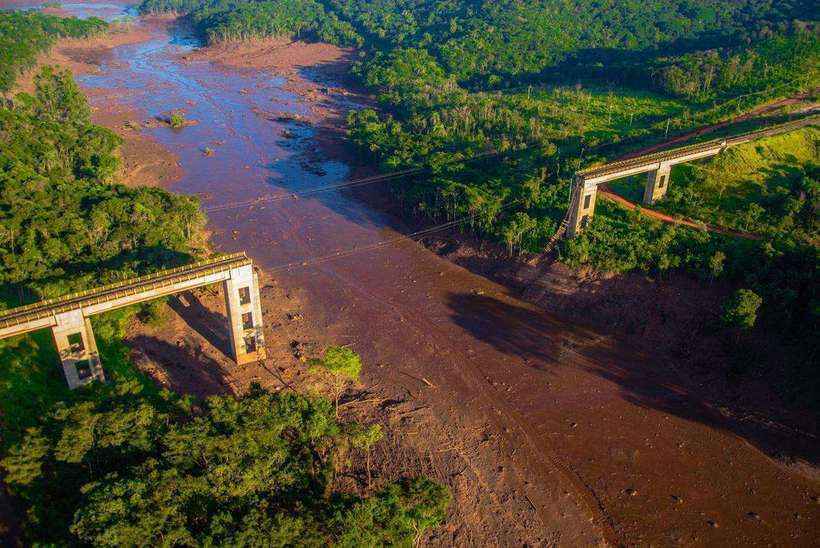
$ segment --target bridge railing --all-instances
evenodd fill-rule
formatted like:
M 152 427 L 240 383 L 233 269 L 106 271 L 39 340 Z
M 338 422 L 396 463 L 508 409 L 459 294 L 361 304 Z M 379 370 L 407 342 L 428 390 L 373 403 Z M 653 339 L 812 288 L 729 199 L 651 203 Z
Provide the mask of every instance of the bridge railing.
M 115 300 L 127 296 L 165 287 L 195 278 L 250 264 L 251 260 L 243 253 L 235 253 L 201 261 L 180 267 L 169 269 L 87 290 L 77 292 L 0 312 L 0 329 L 48 317 L 54 314 L 78 308 Z
M 607 175 L 625 169 L 652 163 L 673 160 L 679 157 L 722 146 L 732 146 L 761 138 L 791 131 L 798 128 L 816 124 L 820 121 L 820 116 L 814 115 L 759 130 L 755 130 L 722 139 L 713 139 L 708 141 L 687 145 L 632 158 L 589 167 L 578 171 L 577 175 L 586 178 L 590 178 Z

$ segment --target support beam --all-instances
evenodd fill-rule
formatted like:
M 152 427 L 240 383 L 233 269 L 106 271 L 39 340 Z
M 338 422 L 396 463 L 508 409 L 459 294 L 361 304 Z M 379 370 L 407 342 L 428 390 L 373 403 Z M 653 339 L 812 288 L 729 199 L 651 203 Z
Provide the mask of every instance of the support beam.
M 239 365 L 260 360 L 266 357 L 263 329 L 263 324 L 258 277 L 251 264 L 230 270 L 230 278 L 224 282 L 224 288 L 231 346 L 235 360 Z
M 82 308 L 54 315 L 56 323 L 52 328 L 52 333 L 67 383 L 71 390 L 96 380 L 104 382 L 105 378 L 90 320 L 84 316 Z
M 671 175 L 671 164 L 667 163 L 661 163 L 658 169 L 648 172 L 643 201 L 644 205 L 651 205 L 664 198 L 669 187 Z
M 574 180 L 570 210 L 569 223 L 567 229 L 567 237 L 574 237 L 584 229 L 589 223 L 594 213 L 597 193 L 597 183 L 588 183 L 582 178 L 579 177 Z

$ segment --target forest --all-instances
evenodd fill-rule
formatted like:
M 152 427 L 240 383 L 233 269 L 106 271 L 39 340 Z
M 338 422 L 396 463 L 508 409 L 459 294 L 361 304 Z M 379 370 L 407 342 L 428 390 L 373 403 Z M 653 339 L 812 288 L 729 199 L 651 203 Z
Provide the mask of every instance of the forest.
M 69 73 L 45 67 L 36 75 L 34 95 L 18 94 L 10 106 L 0 107 L 0 255 L 0 287 L 12 305 L 52 296 L 160 268 L 179 265 L 202 253 L 204 218 L 195 200 L 154 188 L 131 188 L 115 183 L 119 172 L 119 137 L 111 131 L 91 123 L 88 102 Z
M 105 545 L 140 544 L 414 545 L 426 530 L 444 521 L 450 495 L 444 487 L 425 478 L 388 480 L 357 490 L 339 490 L 339 474 L 361 475 L 357 463 L 382 436 L 379 427 L 339 421 L 335 405 L 323 397 L 288 392 L 273 394 L 255 386 L 242 396 L 216 396 L 204 401 L 163 390 L 136 368 L 122 339 L 136 315 L 155 322 L 153 305 L 141 305 L 94 317 L 94 331 L 109 381 L 70 391 L 55 364 L 59 361 L 47 330 L 0 341 L 0 465 L 4 486 L 14 497 L 23 542 L 29 545 Z M 192 261 L 208 253 L 204 230 L 205 218 L 196 199 L 149 187 L 129 187 L 119 184 L 121 139 L 114 132 L 92 123 L 90 106 L 69 72 L 45 66 L 34 75 L 34 93 L 20 93 L 0 105 L 0 308 L 7 308 Z M 0 44 L 15 44 L 22 56 L 4 59 L 4 92 L 13 89 L 13 82 L 58 36 L 81 36 L 104 29 L 102 22 L 0 14 Z M 10 524 L 0 521 L 0 537 L 5 538 Z
M 213 396 L 202 403 L 158 389 L 137 378 L 91 387 L 52 407 L 36 427 L 29 429 L 1 462 L 7 484 L 26 507 L 26 540 L 32 544 L 86 544 L 100 546 L 145 545 L 218 545 L 315 546 L 331 544 L 346 546 L 414 545 L 427 529 L 442 523 L 450 496 L 444 487 L 425 479 L 405 479 L 387 484 L 368 496 L 335 491 L 334 477 L 348 469 L 351 454 L 367 452 L 379 438 L 358 424 L 339 422 L 329 401 L 288 392 L 273 394 L 255 386 L 242 396 Z
M 82 38 L 103 32 L 108 27 L 105 22 L 96 18 L 83 19 L 65 18 L 33 12 L 24 12 L 0 11 L 0 94 L 8 94 L 19 74 L 33 66 L 39 54 L 48 49 L 56 39 L 63 37 Z

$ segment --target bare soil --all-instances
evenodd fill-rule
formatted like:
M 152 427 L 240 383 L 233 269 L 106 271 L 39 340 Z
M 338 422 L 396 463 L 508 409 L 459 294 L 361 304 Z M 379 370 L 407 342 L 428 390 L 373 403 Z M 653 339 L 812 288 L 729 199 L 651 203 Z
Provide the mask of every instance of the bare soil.
M 176 155 L 139 130 L 141 126 L 153 123 L 147 114 L 126 108 L 116 102 L 116 98 L 99 102 L 101 106 L 92 110 L 92 122 L 110 128 L 123 139 L 121 150 L 121 172 L 116 181 L 129 186 L 148 186 L 169 185 L 181 176 L 182 170 Z M 41 55 L 34 68 L 21 75 L 17 82 L 17 91 L 31 93 L 34 89 L 34 76 L 45 66 L 53 66 L 70 70 L 74 76 L 97 73 L 104 62 L 110 61 L 113 48 L 143 42 L 150 39 L 156 31 L 155 27 L 139 25 L 115 25 L 109 33 L 88 39 L 61 39 L 47 52 Z M 92 99 L 106 92 L 102 90 L 85 89 L 85 94 Z M 55 8 L 55 14 L 63 15 L 62 11 Z
M 226 357 L 223 300 L 218 291 L 201 291 L 170 300 L 169 322 L 160 328 L 135 324 L 128 337 L 138 366 L 166 386 L 193 394 L 240 393 L 253 381 L 274 389 L 324 389 L 303 362 L 330 344 L 348 343 L 366 359 L 362 385 L 349 389 L 342 407 L 345 417 L 385 424 L 389 437 L 377 447 L 376 484 L 403 475 L 427 474 L 449 486 L 454 498 L 447 524 L 427 539 L 429 545 L 486 545 L 813 545 L 820 528 L 819 484 L 796 469 L 814 458 L 813 438 L 788 432 L 784 439 L 802 439 L 806 445 L 795 448 L 793 467 L 771 458 L 768 449 L 780 441 L 777 430 L 716 406 L 709 377 L 693 377 L 670 361 L 663 345 L 682 340 L 698 307 L 720 297 L 724 287 L 700 291 L 690 282 L 672 280 L 653 286 L 638 277 L 621 281 L 558 269 L 535 305 L 519 298 L 532 275 L 494 249 L 454 236 L 440 240 L 439 257 L 411 241 L 343 263 L 334 272 L 339 279 L 347 267 L 357 283 L 338 281 L 323 272 L 262 274 L 262 295 L 270 360 L 239 367 Z M 277 59 L 265 69 L 292 77 L 297 87 L 303 70 L 313 69 L 305 48 L 263 44 L 252 51 L 239 49 L 199 53 L 222 63 L 244 56 L 261 65 L 269 54 Z M 340 129 L 345 109 L 326 104 L 319 85 L 310 123 Z M 240 213 L 217 222 L 225 233 L 234 225 L 234 246 L 259 245 L 245 220 L 258 212 Z M 317 154 L 347 154 L 331 132 Z M 320 49 L 316 55 L 328 70 L 334 70 L 338 52 Z M 111 94 L 100 111 L 116 110 L 116 96 Z M 374 201 L 390 199 L 371 188 Z M 312 284 L 313 277 L 332 284 Z

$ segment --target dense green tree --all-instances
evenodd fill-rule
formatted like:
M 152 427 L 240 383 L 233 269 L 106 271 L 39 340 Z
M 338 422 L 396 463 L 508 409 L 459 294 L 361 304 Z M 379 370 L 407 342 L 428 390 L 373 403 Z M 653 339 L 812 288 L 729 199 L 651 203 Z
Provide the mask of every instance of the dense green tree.
M 726 326 L 738 328 L 744 330 L 750 330 L 756 324 L 758 310 L 763 302 L 762 298 L 753 291 L 746 289 L 739 289 L 725 302 L 722 320 Z
M 34 95 L 19 94 L 11 105 L 0 107 L 0 285 L 26 287 L 38 296 L 54 296 L 67 290 L 114 280 L 123 275 L 132 275 L 160 267 L 177 265 L 200 252 L 204 219 L 195 200 L 154 188 L 128 188 L 114 182 L 119 171 L 119 138 L 111 131 L 91 123 L 89 106 L 68 72 L 57 72 L 47 66 L 36 77 Z
M 94 387 L 73 402 L 58 405 L 12 449 L 2 463 L 8 485 L 27 506 L 26 534 L 29 542 L 76 542 L 109 546 L 200 545 L 411 545 L 428 529 L 443 521 L 450 496 L 443 487 L 422 478 L 389 484 L 365 497 L 333 491 L 339 448 L 362 435 L 357 425 L 337 422 L 331 403 L 290 393 L 272 394 L 256 387 L 240 398 L 229 396 L 212 397 L 201 404 L 166 393 L 151 394 L 137 381 L 123 381 Z
M 0 93 L 5 94 L 11 90 L 18 75 L 23 71 L 32 67 L 38 55 L 50 47 L 58 37 L 86 37 L 106 31 L 107 23 L 97 18 L 85 19 L 65 18 L 33 12 L 0 11 Z
M 346 347 L 335 346 L 331 346 L 326 349 L 322 358 L 319 358 L 311 360 L 311 365 L 316 368 L 322 370 L 330 375 L 333 379 L 334 397 L 336 411 L 338 415 L 339 398 L 346 385 L 350 382 L 358 382 L 362 366 L 361 359 L 358 354 Z

